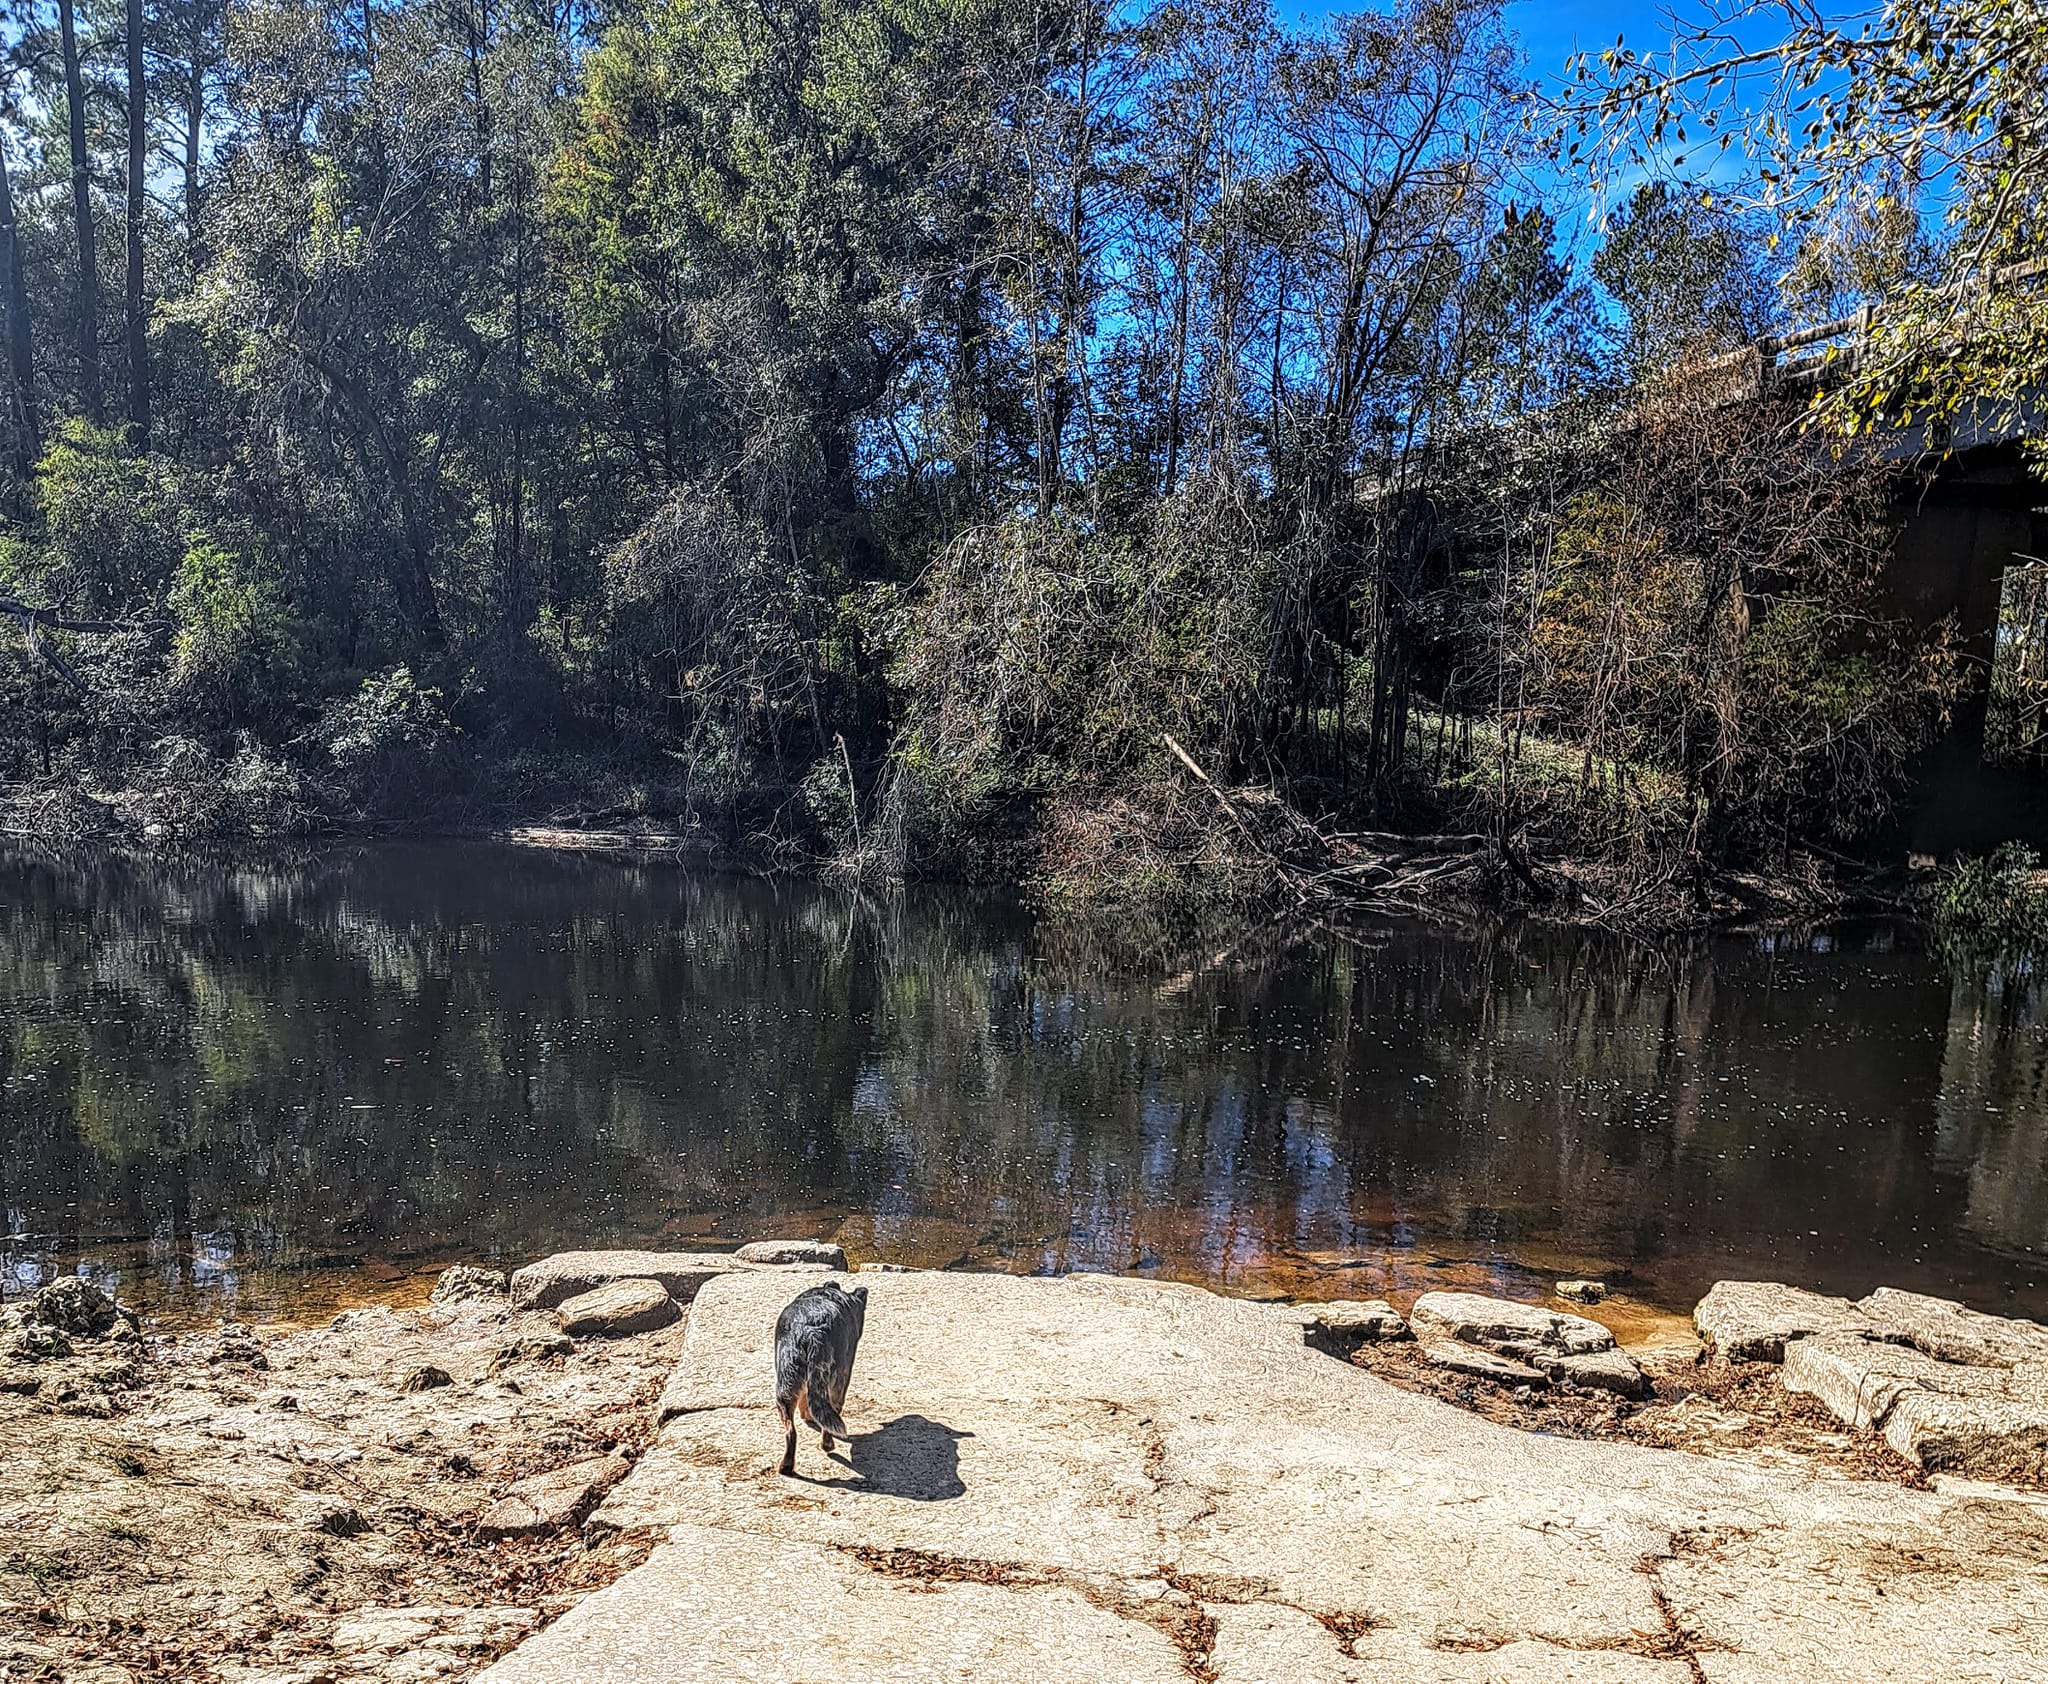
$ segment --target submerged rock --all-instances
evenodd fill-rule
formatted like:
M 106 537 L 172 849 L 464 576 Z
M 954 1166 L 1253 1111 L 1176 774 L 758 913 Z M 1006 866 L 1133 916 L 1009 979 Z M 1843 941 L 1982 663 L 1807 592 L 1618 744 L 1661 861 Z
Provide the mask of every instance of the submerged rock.
M 562 1303 L 558 1312 L 564 1333 L 577 1337 L 617 1337 L 660 1329 L 676 1320 L 681 1311 L 662 1285 L 650 1280 L 630 1279 L 615 1281 Z
M 842 1272 L 848 1267 L 844 1250 L 835 1243 L 796 1239 L 751 1242 L 739 1247 L 735 1255 L 740 1261 L 764 1265 L 815 1265 Z
M 1523 1359 L 1537 1350 L 1582 1354 L 1613 1349 L 1615 1341 L 1609 1329 L 1587 1318 L 1472 1293 L 1432 1291 L 1419 1297 L 1410 1311 L 1409 1324 L 1416 1337 L 1428 1343 L 1455 1341 Z
M 509 1293 L 508 1277 L 503 1271 L 467 1265 L 455 1265 L 442 1272 L 431 1296 L 431 1302 L 444 1304 L 501 1298 Z
M 1695 1309 L 1693 1322 L 1701 1338 L 1729 1362 L 1784 1361 L 1789 1343 L 1827 1335 L 1869 1335 L 1876 1331 L 1868 1316 L 1846 1298 L 1833 1297 L 1773 1282 L 1717 1281 Z

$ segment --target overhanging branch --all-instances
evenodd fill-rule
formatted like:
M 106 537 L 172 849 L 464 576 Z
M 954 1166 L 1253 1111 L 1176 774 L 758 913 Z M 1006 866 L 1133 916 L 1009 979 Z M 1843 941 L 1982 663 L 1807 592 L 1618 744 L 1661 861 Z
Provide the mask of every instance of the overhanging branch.
M 28 604 L 16 598 L 0 596 L 0 614 L 11 615 L 20 622 L 29 651 L 49 664 L 66 682 L 81 692 L 87 688 L 82 677 L 64 654 L 49 641 L 45 634 L 51 631 L 89 635 L 106 635 L 123 632 L 161 629 L 162 622 L 78 619 L 65 616 L 55 609 Z

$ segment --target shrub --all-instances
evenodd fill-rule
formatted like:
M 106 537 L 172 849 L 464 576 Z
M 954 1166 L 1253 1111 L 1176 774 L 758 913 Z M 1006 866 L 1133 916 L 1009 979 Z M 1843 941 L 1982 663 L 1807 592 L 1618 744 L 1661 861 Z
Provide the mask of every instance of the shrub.
M 420 686 L 406 665 L 364 679 L 356 695 L 328 704 L 310 735 L 324 747 L 342 778 L 352 801 L 370 807 L 392 803 L 418 791 L 459 733 L 443 709 L 440 690 Z
M 178 695 L 203 714 L 225 721 L 253 721 L 290 708 L 298 662 L 298 629 L 285 602 L 275 570 L 256 557 L 196 534 L 188 544 L 168 601 L 177 627 L 173 648 L 172 680 Z
M 2024 844 L 2008 841 L 1986 856 L 1960 859 L 1938 875 L 1928 897 L 1930 921 L 1939 942 L 1951 950 L 1967 954 L 2017 956 L 2037 952 L 2048 940 L 2048 889 L 2038 856 Z

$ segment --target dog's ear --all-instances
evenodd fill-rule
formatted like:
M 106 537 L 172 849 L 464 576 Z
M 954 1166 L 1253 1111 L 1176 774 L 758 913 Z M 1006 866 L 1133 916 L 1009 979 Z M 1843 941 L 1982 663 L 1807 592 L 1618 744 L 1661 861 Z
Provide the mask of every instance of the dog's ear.
M 847 1295 L 859 1303 L 864 1310 L 868 1296 L 868 1290 L 864 1285 L 853 1287 Z

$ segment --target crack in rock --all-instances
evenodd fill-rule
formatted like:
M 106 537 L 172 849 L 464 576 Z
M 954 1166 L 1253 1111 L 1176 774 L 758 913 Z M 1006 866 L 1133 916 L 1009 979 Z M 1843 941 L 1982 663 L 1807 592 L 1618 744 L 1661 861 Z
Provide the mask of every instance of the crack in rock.
M 930 1584 L 968 1583 L 1023 1590 L 1056 1587 L 1072 1590 L 1092 1606 L 1116 1617 L 1155 1628 L 1174 1646 L 1182 1671 L 1197 1684 L 1215 1684 L 1214 1653 L 1218 1623 L 1197 1598 L 1176 1584 L 1167 1569 L 1158 1575 L 1165 1592 L 1150 1596 L 1117 1578 L 1093 1576 L 1054 1566 L 951 1556 L 921 1549 L 844 1545 L 836 1547 L 871 1571 L 892 1578 Z
M 1665 1561 L 1706 1555 L 1729 1541 L 1724 1535 L 1702 1532 L 1674 1534 L 1665 1553 L 1644 1555 L 1636 1565 L 1647 1581 L 1650 1597 L 1659 1620 L 1659 1629 L 1601 1638 L 1564 1638 L 1526 1631 L 1498 1632 L 1439 1632 L 1430 1645 L 1438 1651 L 1466 1653 L 1496 1651 L 1516 1642 L 1535 1641 L 1569 1652 L 1627 1653 L 1650 1659 L 1679 1661 L 1685 1665 L 1693 1684 L 1709 1684 L 1700 1656 L 1734 1651 L 1733 1646 L 1711 1639 L 1682 1621 L 1662 1585 L 1658 1572 Z

